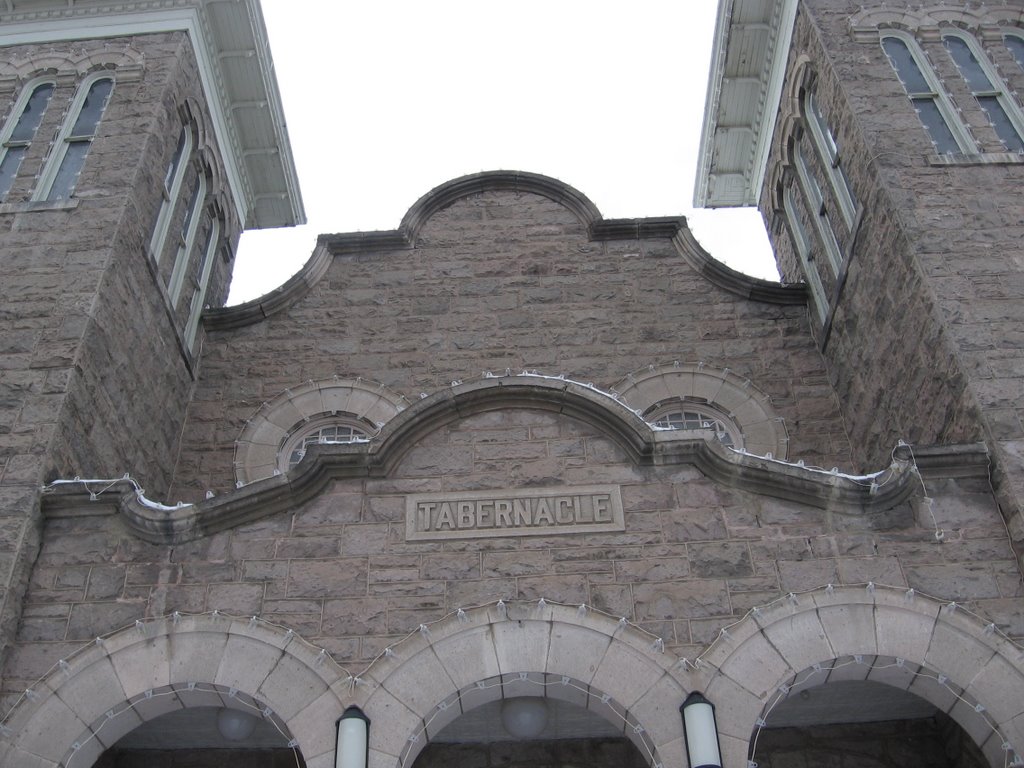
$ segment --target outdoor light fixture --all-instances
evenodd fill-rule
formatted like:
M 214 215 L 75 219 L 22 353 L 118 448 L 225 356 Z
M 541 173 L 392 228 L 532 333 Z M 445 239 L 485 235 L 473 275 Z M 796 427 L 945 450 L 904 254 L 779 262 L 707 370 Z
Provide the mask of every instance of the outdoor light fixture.
M 353 705 L 347 708 L 337 722 L 337 738 L 335 768 L 368 768 L 368 734 L 370 723 L 369 719 L 360 708 Z
M 247 712 L 232 708 L 220 708 L 217 714 L 217 728 L 221 735 L 228 741 L 242 741 L 248 738 L 253 732 L 257 724 L 257 717 Z
M 502 724 L 509 734 L 520 739 L 528 739 L 538 737 L 546 726 L 548 714 L 547 704 L 543 698 L 535 697 L 516 697 L 504 701 L 501 711 Z
M 722 764 L 714 707 L 700 692 L 692 691 L 680 707 L 687 752 L 690 768 L 721 768 Z

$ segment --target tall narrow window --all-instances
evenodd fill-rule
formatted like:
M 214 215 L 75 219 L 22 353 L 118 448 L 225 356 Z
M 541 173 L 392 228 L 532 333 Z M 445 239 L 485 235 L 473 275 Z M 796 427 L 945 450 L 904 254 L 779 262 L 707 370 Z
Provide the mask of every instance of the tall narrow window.
M 106 107 L 113 88 L 113 78 L 101 77 L 84 82 L 68 114 L 68 118 L 57 137 L 55 147 L 43 173 L 35 198 L 52 201 L 70 198 L 76 186 L 98 126 Z
M 998 137 L 1008 150 L 1015 152 L 1024 152 L 1024 123 L 1016 107 L 1005 95 L 1006 89 L 998 75 L 991 69 L 986 58 L 977 52 L 973 43 L 958 34 L 951 33 L 943 36 L 943 42 L 976 100 L 987 116 Z
M 939 86 L 930 67 L 922 67 L 920 55 L 916 51 L 916 44 L 901 37 L 887 36 L 882 38 L 882 46 L 908 95 L 937 152 L 941 154 L 971 153 L 978 152 L 975 144 L 957 118 L 948 98 Z
M 54 82 L 29 83 L 22 93 L 3 132 L 0 165 L 0 200 L 4 199 L 10 191 L 25 156 L 36 134 L 54 90 Z
M 210 222 L 201 256 L 201 260 L 198 269 L 198 284 L 192 297 L 184 335 L 186 346 L 190 353 L 194 351 L 200 316 L 203 309 L 211 275 L 219 243 L 220 231 L 220 220 L 214 216 Z
M 841 164 L 839 148 L 832 131 L 821 110 L 815 94 L 809 90 L 805 95 L 805 110 L 812 140 L 834 193 L 839 209 L 847 228 L 852 228 L 856 211 L 856 203 L 849 181 Z
M 177 201 L 180 196 L 183 179 L 191 157 L 192 133 L 190 126 L 184 125 L 181 130 L 175 150 L 164 177 L 162 188 L 162 202 L 153 229 L 150 242 L 150 254 L 156 264 L 160 264 L 171 220 Z
M 828 313 L 828 304 L 825 294 L 825 290 L 812 255 L 809 240 L 800 218 L 795 199 L 791 188 L 786 188 L 783 197 L 783 203 L 784 211 L 796 252 L 806 278 L 807 284 L 810 290 L 812 301 L 820 323 L 824 323 Z
M 842 260 L 842 253 L 827 215 L 821 190 L 815 178 L 811 172 L 799 142 L 794 149 L 794 159 L 799 181 L 817 230 L 822 246 L 834 275 L 838 276 Z
M 179 237 L 179 243 L 167 289 L 172 307 L 176 307 L 181 294 L 189 258 L 191 254 L 199 226 L 200 217 L 206 194 L 206 180 L 203 174 L 199 172 L 186 212 Z
M 1009 33 L 1004 36 L 1004 43 L 1014 58 L 1019 67 L 1024 71 L 1024 33 Z

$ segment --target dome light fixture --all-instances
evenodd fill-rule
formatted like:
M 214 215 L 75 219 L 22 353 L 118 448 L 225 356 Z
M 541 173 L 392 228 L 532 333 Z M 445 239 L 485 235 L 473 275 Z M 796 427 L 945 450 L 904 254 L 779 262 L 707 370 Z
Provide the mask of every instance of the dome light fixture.
M 501 717 L 503 726 L 508 733 L 518 739 L 530 739 L 535 738 L 543 732 L 547 724 L 548 712 L 547 704 L 544 698 L 536 697 L 517 697 L 504 701 L 501 710 Z

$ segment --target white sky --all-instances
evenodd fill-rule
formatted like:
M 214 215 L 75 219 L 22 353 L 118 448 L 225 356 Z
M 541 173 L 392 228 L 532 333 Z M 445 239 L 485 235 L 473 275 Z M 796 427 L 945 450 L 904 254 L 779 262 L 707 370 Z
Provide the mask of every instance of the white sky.
M 298 228 L 249 232 L 242 236 L 229 304 L 247 301 L 275 288 L 296 272 L 310 255 L 318 234 L 396 228 L 409 206 L 433 187 L 464 174 L 496 169 L 523 170 L 560 178 L 589 197 L 606 218 L 687 215 L 693 233 L 713 256 L 753 275 L 778 279 L 760 217 L 755 210 L 692 211 L 693 186 L 717 1 L 709 0 L 437 0 L 433 2 L 385 0 L 261 0 L 309 224 Z

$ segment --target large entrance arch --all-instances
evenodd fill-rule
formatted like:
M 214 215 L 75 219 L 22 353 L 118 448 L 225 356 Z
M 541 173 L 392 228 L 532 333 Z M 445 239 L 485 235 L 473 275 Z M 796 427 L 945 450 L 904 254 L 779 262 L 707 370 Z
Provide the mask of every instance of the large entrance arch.
M 289 631 L 264 622 L 216 615 L 176 616 L 139 624 L 92 643 L 62 662 L 22 698 L 5 724 L 0 765 L 12 768 L 31 765 L 40 768 L 90 768 L 109 746 L 140 725 L 180 708 L 237 705 L 239 709 L 255 709 L 285 736 L 289 747 L 300 750 L 308 768 L 333 766 L 335 741 L 331 725 L 344 710 L 340 690 L 346 675 L 335 663 Z
M 371 768 L 409 768 L 421 750 L 444 725 L 496 695 L 497 686 L 519 688 L 522 696 L 543 689 L 551 696 L 563 696 L 586 702 L 592 711 L 617 724 L 654 767 L 683 765 L 686 759 L 679 708 L 688 691 L 679 675 L 678 659 L 653 644 L 650 637 L 606 615 L 576 607 L 541 603 L 502 603 L 465 611 L 422 629 L 379 659 L 354 686 L 355 701 L 373 721 L 370 739 Z
M 990 765 L 1001 766 L 1024 745 L 1024 658 L 1020 648 L 991 626 L 952 603 L 945 604 L 912 591 L 870 585 L 825 588 L 783 598 L 753 612 L 721 635 L 699 659 L 691 676 L 704 679 L 707 697 L 718 705 L 718 723 L 725 764 L 746 764 L 751 735 L 776 702 L 841 660 L 878 668 L 893 668 L 879 680 L 897 686 L 911 672 L 923 681 L 914 692 L 942 709 L 977 741 Z

